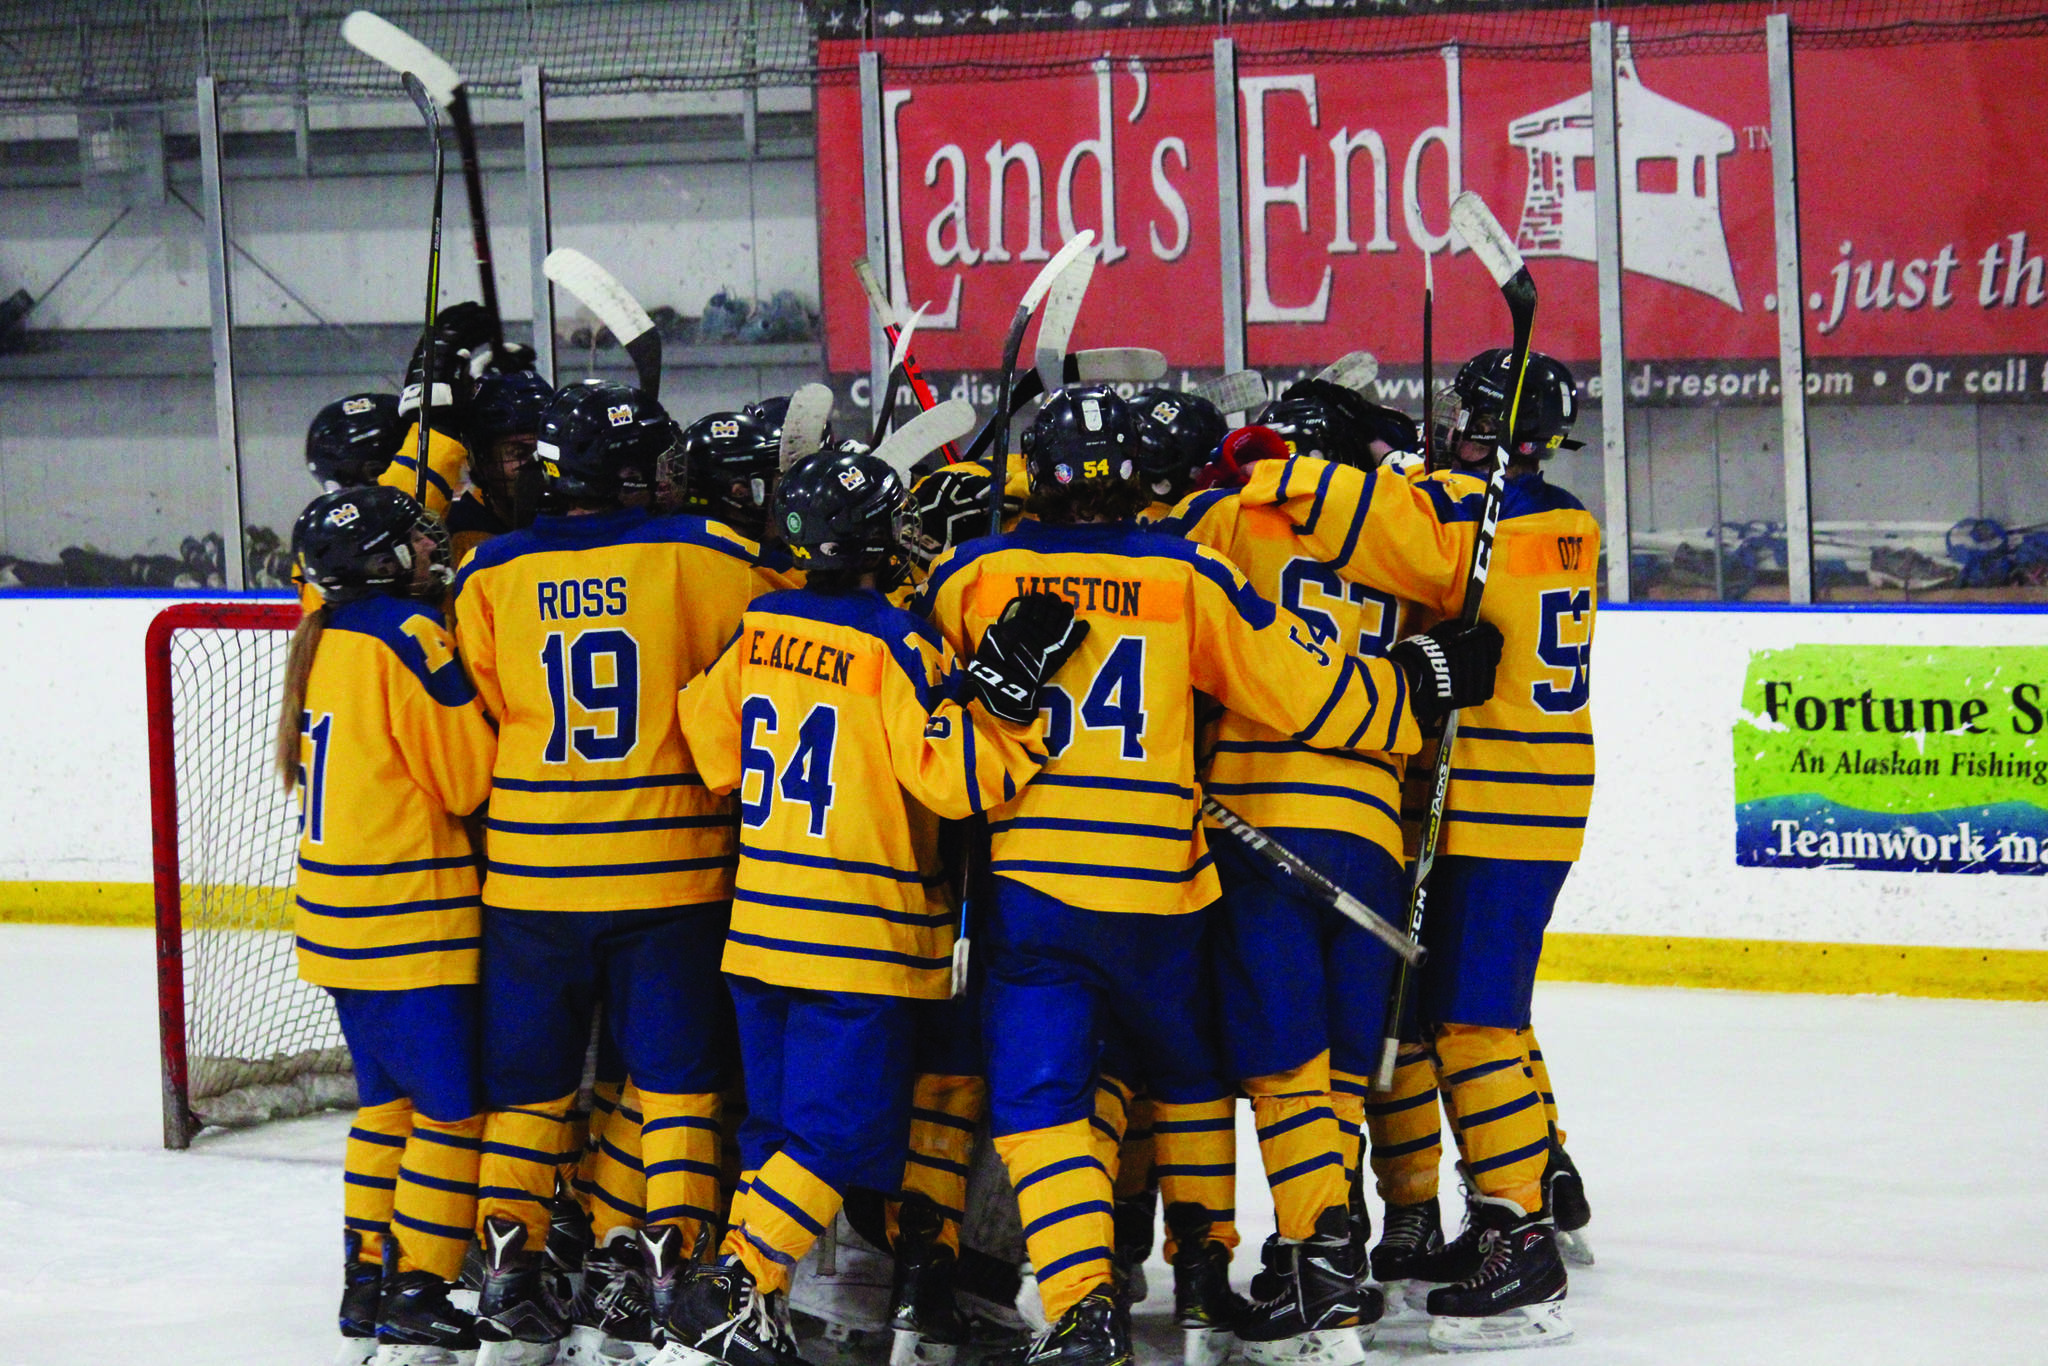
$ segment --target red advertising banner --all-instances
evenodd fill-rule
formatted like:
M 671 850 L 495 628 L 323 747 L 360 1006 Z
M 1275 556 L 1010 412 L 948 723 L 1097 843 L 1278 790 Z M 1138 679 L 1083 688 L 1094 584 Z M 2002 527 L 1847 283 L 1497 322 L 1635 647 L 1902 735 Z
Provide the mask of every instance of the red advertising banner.
M 1517 236 L 1543 293 L 1537 345 L 1575 363 L 1598 357 L 1589 63 L 1506 59 L 1480 40 L 1492 16 L 1474 16 L 1471 57 L 1452 46 L 1417 56 L 1315 63 L 1258 54 L 1256 25 L 1241 30 L 1237 90 L 1248 360 L 1279 374 L 1364 346 L 1392 371 L 1419 362 L 1423 253 L 1435 256 L 1439 366 L 1504 339 L 1505 317 L 1489 279 L 1448 230 L 1447 204 L 1460 189 L 1478 190 Z M 1183 369 L 1214 369 L 1222 364 L 1214 82 L 1208 69 L 1149 71 L 1144 54 L 1166 43 L 1159 29 L 986 38 L 1098 58 L 1089 72 L 974 83 L 894 79 L 882 49 L 891 293 L 926 308 L 916 347 L 929 371 L 989 371 L 1018 294 L 1071 230 L 1094 228 L 1104 248 L 1075 344 L 1155 346 Z M 2030 136 L 2048 69 L 2048 39 L 1997 39 L 1795 52 L 1807 343 L 1825 397 L 1868 401 L 2048 397 L 2044 257 L 2048 248 L 2048 140 Z M 1769 105 L 1764 49 L 1636 56 L 1616 11 L 1627 353 L 1635 396 L 1656 401 L 1772 401 L 1778 336 Z M 864 251 L 858 91 L 835 85 L 819 90 L 819 173 L 821 213 L 829 368 L 854 375 L 868 368 L 865 301 L 845 264 Z M 1327 20 L 1348 47 L 1401 21 Z

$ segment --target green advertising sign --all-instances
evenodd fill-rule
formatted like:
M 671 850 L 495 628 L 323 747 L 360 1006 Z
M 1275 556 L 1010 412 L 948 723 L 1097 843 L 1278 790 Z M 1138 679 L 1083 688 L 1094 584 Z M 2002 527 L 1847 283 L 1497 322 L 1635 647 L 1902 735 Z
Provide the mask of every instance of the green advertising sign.
M 1923 647 L 1803 645 L 1751 653 L 1734 739 L 1737 863 L 1772 868 L 1824 867 L 1924 872 L 2035 874 L 2048 873 L 2048 646 Z

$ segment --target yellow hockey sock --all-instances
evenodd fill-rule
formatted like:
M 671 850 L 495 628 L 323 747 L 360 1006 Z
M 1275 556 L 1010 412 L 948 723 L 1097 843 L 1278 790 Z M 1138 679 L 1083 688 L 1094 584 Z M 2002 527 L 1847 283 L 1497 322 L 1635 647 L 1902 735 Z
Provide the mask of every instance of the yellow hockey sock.
M 411 1100 L 403 1099 L 358 1109 L 347 1139 L 344 1162 L 344 1228 L 361 1236 L 360 1261 L 381 1263 L 384 1236 L 388 1233 L 393 1209 L 396 1180 L 413 1123 Z
M 1154 1099 L 1154 1140 L 1162 1206 L 1192 1204 L 1200 1207 L 1210 1226 L 1209 1239 L 1234 1250 L 1240 1240 L 1235 1222 L 1235 1098 L 1227 1097 L 1218 1100 L 1183 1104 Z M 1177 1247 L 1170 1225 L 1164 1249 L 1169 1262 L 1176 1256 Z
M 578 1188 L 590 1217 L 594 1239 L 600 1247 L 615 1228 L 638 1228 L 644 1220 L 647 1183 L 643 1164 L 642 1135 L 643 1117 L 639 1109 L 640 1098 L 629 1083 L 608 1107 L 593 1110 L 591 1130 L 592 1142 L 579 1171 Z
M 397 1178 L 392 1218 L 393 1234 L 399 1244 L 398 1271 L 425 1270 L 449 1282 L 458 1279 L 477 1222 L 478 1186 L 484 1117 L 480 1115 L 445 1123 L 415 1112 Z
M 549 1203 L 556 1191 L 557 1170 L 568 1136 L 569 1116 L 576 1096 L 572 1092 L 552 1101 L 490 1112 L 485 1119 L 479 1181 L 478 1222 L 494 1217 L 512 1219 L 526 1226 L 529 1248 L 537 1251 L 544 1246 L 550 1221 Z
M 734 1201 L 731 1226 L 721 1250 L 739 1258 L 764 1292 L 787 1290 L 793 1268 L 836 1216 L 844 1200 L 841 1193 L 782 1152 L 776 1152 L 746 1183 L 746 1189 Z
M 705 1225 L 717 1223 L 722 1199 L 720 1160 L 719 1095 L 715 1093 L 678 1094 L 639 1090 L 643 1122 L 641 1146 L 646 1182 L 646 1227 L 673 1222 L 682 1228 L 682 1247 L 693 1250 Z
M 1282 1238 L 1301 1241 L 1313 1236 L 1319 1216 L 1329 1208 L 1343 1208 L 1349 1203 L 1340 1139 L 1331 1099 L 1327 1050 L 1290 1070 L 1245 1080 L 1244 1087 L 1251 1098 L 1261 1155 L 1274 1203 L 1277 1231 Z
M 924 1073 L 914 1080 L 908 1148 L 902 1183 L 904 1194 L 920 1194 L 931 1200 L 941 1214 L 940 1242 L 957 1254 L 960 1246 L 960 1221 L 963 1216 L 975 1131 L 986 1109 L 987 1085 L 982 1077 Z M 898 1229 L 899 1202 L 891 1200 L 887 1210 L 887 1233 L 893 1245 Z
M 1134 1094 L 1133 1088 L 1120 1079 L 1106 1075 L 1098 1076 L 1095 1094 L 1095 1111 L 1089 1121 L 1093 1131 L 1092 1150 L 1110 1176 L 1113 1184 L 1119 1179 L 1122 1144 L 1128 1129 L 1130 1108 Z
M 1535 1213 L 1542 1204 L 1541 1179 L 1547 1166 L 1549 1130 L 1536 1085 L 1525 1063 L 1517 1031 L 1494 1027 L 1451 1024 L 1441 1027 L 1436 1045 L 1440 1079 L 1459 1134 L 1467 1172 L 1481 1194 L 1514 1201 L 1526 1212 Z
M 1141 1196 L 1155 1186 L 1155 1120 L 1153 1102 L 1148 1093 L 1140 1091 L 1131 1097 L 1127 1109 L 1127 1120 L 1114 1171 L 1116 1197 L 1120 1200 Z
M 1364 1120 L 1370 1140 L 1370 1161 L 1380 1197 L 1389 1204 L 1418 1204 L 1434 1198 L 1438 1193 L 1442 1151 L 1436 1064 L 1432 1051 L 1424 1045 L 1402 1044 L 1399 1050 L 1393 1088 L 1387 1093 L 1374 1092 L 1364 1099 Z
M 1358 1189 L 1359 1170 L 1363 1159 L 1365 1114 L 1370 1088 L 1370 1076 L 1342 1071 L 1333 1067 L 1331 1071 L 1331 1102 L 1339 1131 L 1340 1149 L 1343 1157 L 1347 1192 Z
M 1541 1047 L 1531 1028 L 1519 1031 L 1524 1051 L 1524 1058 L 1542 1100 L 1548 1124 L 1561 1146 L 1565 1141 L 1565 1132 L 1559 1123 L 1557 1106 L 1552 1083 Z
M 1059 1126 L 998 1137 L 994 1143 L 1006 1166 L 1018 1198 L 1028 1252 L 1034 1268 L 1046 1319 L 1053 1322 L 1098 1286 L 1108 1284 L 1112 1276 L 1112 1181 L 1095 1151 L 1091 1121 L 1082 1118 Z

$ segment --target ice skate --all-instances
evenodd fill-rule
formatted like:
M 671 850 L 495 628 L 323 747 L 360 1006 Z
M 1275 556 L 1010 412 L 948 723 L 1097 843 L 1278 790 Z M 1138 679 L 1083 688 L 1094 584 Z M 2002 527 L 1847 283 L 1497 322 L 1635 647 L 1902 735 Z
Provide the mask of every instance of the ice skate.
M 569 1329 L 568 1286 L 564 1274 L 541 1253 L 527 1249 L 525 1227 L 513 1220 L 496 1217 L 486 1219 L 483 1234 L 486 1262 L 485 1284 L 479 1296 L 476 1330 L 482 1343 L 477 1366 L 539 1366 L 556 1360 L 558 1345 Z
M 550 1222 L 544 1249 L 546 1256 L 558 1269 L 572 1277 L 571 1284 L 580 1290 L 579 1279 L 585 1257 L 593 1249 L 594 1241 L 589 1218 L 570 1190 L 559 1185 L 557 1195 L 549 1202 Z
M 735 1261 L 696 1268 L 680 1288 L 672 1316 L 666 1327 L 667 1344 L 653 1360 L 654 1366 L 704 1366 L 710 1362 L 726 1366 L 805 1366 L 789 1323 L 786 1294 L 761 1291 L 743 1265 Z
M 1111 1286 L 1098 1286 L 1025 1347 L 987 1357 L 983 1366 L 1130 1366 L 1134 1359 L 1128 1315 Z
M 1490 1350 L 1548 1344 L 1568 1338 L 1573 1330 L 1561 1311 L 1567 1288 L 1567 1273 L 1558 1252 L 1553 1230 L 1541 1215 L 1528 1215 L 1512 1202 L 1482 1195 L 1472 1198 L 1471 1225 L 1478 1230 L 1483 1259 L 1472 1276 L 1429 1292 L 1430 1344 L 1444 1350 Z
M 890 1328 L 892 1333 L 891 1366 L 950 1366 L 972 1334 L 958 1307 L 954 1291 L 956 1256 L 940 1239 L 942 1217 L 931 1199 L 913 1194 L 902 1202 L 895 1248 L 895 1272 L 891 1295 Z
M 557 1361 L 581 1366 L 620 1366 L 651 1361 L 656 1351 L 645 1258 L 638 1231 L 622 1227 L 611 1232 L 605 1245 L 584 1255 L 582 1283 L 572 1306 L 572 1323 Z
M 472 1366 L 480 1346 L 473 1317 L 450 1304 L 451 1286 L 430 1272 L 417 1270 L 399 1273 L 387 1280 L 381 1300 L 377 1329 L 376 1366 Z
M 1429 1284 L 1422 1271 L 1442 1256 L 1445 1246 L 1441 1231 L 1438 1201 L 1433 1197 L 1426 1201 L 1407 1205 L 1390 1204 L 1386 1207 L 1384 1225 L 1379 1243 L 1370 1252 L 1370 1267 L 1373 1277 L 1382 1284 L 1386 1318 L 1421 1320 L 1421 1300 Z
M 1361 1284 L 1363 1261 L 1347 1210 L 1330 1208 L 1320 1217 L 1313 1237 L 1300 1243 L 1280 1239 L 1268 1244 L 1267 1267 L 1255 1284 L 1255 1298 L 1235 1331 L 1247 1360 L 1263 1366 L 1359 1366 L 1384 1306 L 1380 1290 Z
M 1173 1264 L 1175 1288 L 1175 1325 L 1183 1331 L 1184 1366 L 1219 1366 L 1230 1353 L 1237 1324 L 1249 1307 L 1244 1299 L 1230 1288 L 1228 1276 L 1230 1249 L 1209 1239 L 1210 1223 L 1199 1206 L 1184 1203 L 1167 1206 L 1166 1221 L 1177 1245 Z
M 1157 1191 L 1148 1191 L 1140 1195 L 1116 1199 L 1113 1206 L 1114 1245 L 1113 1257 L 1126 1303 L 1132 1306 L 1141 1303 L 1148 1297 L 1149 1287 L 1145 1264 L 1153 1252 L 1158 1211 Z
M 667 1322 L 683 1274 L 689 1264 L 680 1226 L 671 1223 L 641 1230 L 642 1264 L 647 1283 L 649 1318 L 656 1331 Z
M 363 1366 L 371 1360 L 376 1350 L 375 1336 L 383 1273 L 379 1264 L 360 1260 L 361 1234 L 352 1231 L 344 1234 L 344 1283 L 338 1318 L 342 1342 L 334 1358 L 335 1366 Z
M 1590 1266 L 1595 1265 L 1595 1256 L 1583 1232 L 1590 1220 L 1590 1208 L 1579 1172 L 1561 1143 L 1552 1142 L 1543 1186 L 1546 1206 L 1553 1220 L 1559 1249 L 1565 1261 L 1573 1265 Z

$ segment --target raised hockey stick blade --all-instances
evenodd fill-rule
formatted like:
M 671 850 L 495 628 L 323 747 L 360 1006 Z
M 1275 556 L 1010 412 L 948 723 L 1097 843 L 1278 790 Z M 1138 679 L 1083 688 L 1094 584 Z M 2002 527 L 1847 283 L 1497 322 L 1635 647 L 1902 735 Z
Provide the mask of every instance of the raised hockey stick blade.
M 1164 354 L 1151 348 L 1133 347 L 1102 347 L 1069 352 L 1063 374 L 1072 376 L 1070 382 L 1093 383 L 1154 383 L 1165 376 L 1167 364 Z
M 900 341 L 896 310 L 881 287 L 878 274 L 869 258 L 863 255 L 855 260 L 853 267 L 874 314 L 890 344 L 895 347 Z M 914 354 L 905 345 L 900 363 L 903 378 L 921 410 L 928 411 L 937 405 L 937 400 L 926 379 Z M 949 443 L 942 449 L 947 463 L 957 463 L 962 457 L 956 444 Z
M 1078 314 L 1094 272 L 1099 253 L 1091 249 L 1078 254 L 1055 278 L 1045 298 L 1035 348 L 1035 364 L 1044 392 L 1050 393 L 1063 383 L 1068 349 Z
M 425 83 L 414 73 L 406 70 L 401 81 L 425 122 L 432 144 L 434 185 L 421 352 L 421 390 L 416 419 L 418 431 L 414 499 L 424 507 L 429 466 L 431 416 L 434 393 L 434 336 L 438 319 L 439 276 L 441 259 L 444 179 L 444 153 L 441 140 L 438 107 Z
M 1093 230 L 1085 230 L 1066 242 L 1047 262 L 1020 299 L 1005 340 L 1001 369 L 1000 400 L 996 414 L 999 430 L 1007 428 L 1014 406 L 1012 395 L 1015 370 L 1025 331 L 1039 304 L 1062 271 L 1093 244 Z M 988 497 L 991 535 L 1001 531 L 1002 493 L 1007 473 L 1008 441 L 1000 441 L 990 460 L 990 479 Z
M 1212 796 L 1203 795 L 1202 812 L 1279 871 L 1291 877 L 1311 895 L 1336 910 L 1387 945 L 1407 963 L 1418 963 L 1425 955 L 1424 949 L 1411 937 L 1404 937 L 1398 927 L 1366 906 L 1310 864 L 1295 855 L 1276 840 L 1226 808 Z
M 408 33 L 368 10 L 356 10 L 345 17 L 341 26 L 342 38 L 360 51 L 395 72 L 415 74 L 439 107 L 446 108 L 451 104 L 463 82 L 454 67 Z
M 1205 381 L 1194 386 L 1188 392 L 1211 403 L 1222 413 L 1248 412 L 1266 403 L 1268 391 L 1263 375 L 1255 370 L 1241 370 L 1224 374 L 1213 380 Z
M 828 385 L 813 382 L 799 387 L 792 396 L 785 414 L 779 442 L 778 468 L 785 471 L 798 461 L 821 448 L 835 399 Z
M 911 467 L 923 458 L 944 445 L 961 438 L 973 429 L 976 417 L 973 407 L 966 399 L 955 398 L 917 415 L 899 427 L 874 449 L 874 454 L 892 465 L 908 484 Z
M 893 425 L 900 380 L 905 378 L 910 344 L 925 308 L 921 304 L 896 333 L 885 386 L 869 442 L 870 447 L 879 446 L 886 431 Z M 930 411 L 927 406 L 920 403 L 920 411 Z
M 662 348 L 660 333 L 643 307 L 611 274 L 586 255 L 572 248 L 556 248 L 542 262 L 545 276 L 575 297 L 622 343 L 634 365 L 642 392 L 650 399 L 659 400 Z
M 1344 388 L 1363 393 L 1377 376 L 1379 367 L 1376 357 L 1367 351 L 1359 350 L 1346 354 L 1330 364 L 1315 376 L 1317 380 L 1332 383 Z
M 1512 240 L 1480 197 L 1468 191 L 1452 202 L 1451 223 L 1496 281 L 1510 315 L 1513 331 L 1510 371 L 1514 378 L 1507 416 L 1484 497 L 1460 618 L 1466 624 L 1478 620 L 1504 491 L 1506 468 L 1524 386 L 1537 299 L 1536 286 Z M 1408 926 L 1411 937 L 1420 940 L 1425 919 L 1428 887 L 1445 815 L 1459 713 L 1447 716 L 1432 775 L 1431 796 L 1411 874 Z M 1414 988 L 1414 973 L 1406 962 L 1398 970 L 1389 1005 L 1381 1058 L 1374 1080 L 1376 1090 L 1391 1090 L 1396 1070 L 1400 1027 Z
M 1433 271 L 1433 254 L 1424 252 L 1425 276 L 1421 338 L 1422 344 L 1423 400 L 1422 404 L 1423 452 L 1426 468 L 1433 464 L 1434 444 L 1434 427 L 1433 304 L 1434 294 Z

